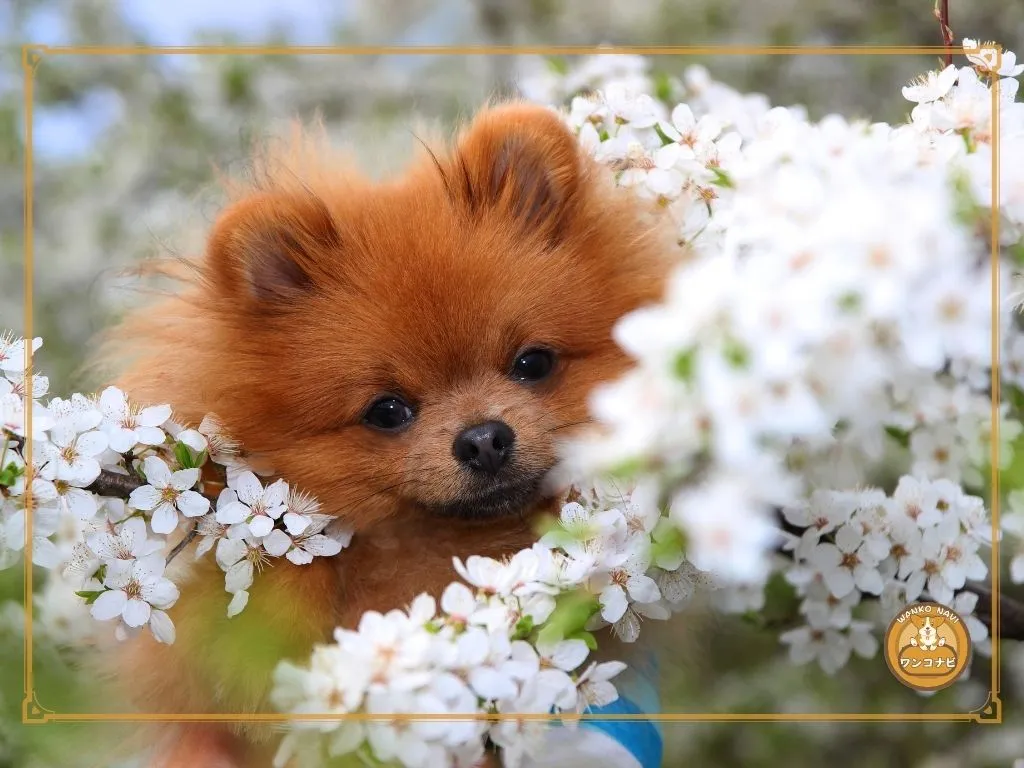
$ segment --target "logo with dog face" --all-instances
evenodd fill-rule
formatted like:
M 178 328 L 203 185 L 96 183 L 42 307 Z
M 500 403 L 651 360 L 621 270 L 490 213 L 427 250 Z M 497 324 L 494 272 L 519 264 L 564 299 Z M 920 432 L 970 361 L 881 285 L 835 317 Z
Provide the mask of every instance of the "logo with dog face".
M 971 650 L 970 637 L 962 618 L 948 607 L 932 602 L 924 602 L 909 606 L 901 611 L 888 627 L 885 638 L 885 658 L 890 669 L 898 680 L 909 687 L 924 691 L 935 691 L 949 686 L 964 672 L 970 660 Z

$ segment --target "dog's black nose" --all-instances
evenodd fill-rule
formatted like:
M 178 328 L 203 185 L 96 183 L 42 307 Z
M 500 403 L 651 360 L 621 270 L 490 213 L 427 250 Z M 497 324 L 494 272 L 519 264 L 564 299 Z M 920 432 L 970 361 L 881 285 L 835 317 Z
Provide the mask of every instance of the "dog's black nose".
M 467 428 L 456 436 L 453 446 L 453 452 L 459 462 L 476 471 L 483 472 L 493 475 L 506 463 L 515 440 L 515 432 L 506 424 L 499 421 L 490 421 Z

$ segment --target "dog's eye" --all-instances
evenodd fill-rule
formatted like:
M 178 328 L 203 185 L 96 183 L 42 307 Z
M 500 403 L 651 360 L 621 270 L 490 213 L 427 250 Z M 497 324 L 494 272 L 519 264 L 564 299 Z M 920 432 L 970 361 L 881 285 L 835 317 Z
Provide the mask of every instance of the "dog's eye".
M 396 431 L 407 425 L 414 417 L 414 410 L 406 403 L 395 396 L 387 396 L 375 401 L 369 408 L 364 417 L 364 422 L 371 427 L 385 431 Z
M 551 351 L 544 349 L 531 349 L 520 354 L 516 359 L 513 365 L 511 376 L 514 380 L 522 382 L 535 382 L 545 379 L 552 371 L 554 367 L 555 357 Z

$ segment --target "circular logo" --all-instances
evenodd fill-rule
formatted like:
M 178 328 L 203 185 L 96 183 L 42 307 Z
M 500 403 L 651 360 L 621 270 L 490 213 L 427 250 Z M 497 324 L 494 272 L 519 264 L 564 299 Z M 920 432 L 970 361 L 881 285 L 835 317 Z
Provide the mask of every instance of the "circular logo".
M 962 618 L 946 606 L 931 601 L 911 605 L 901 610 L 889 626 L 885 634 L 884 653 L 887 664 L 895 677 L 908 687 L 923 691 L 935 691 L 949 686 L 962 674 L 970 660 L 971 652 L 970 637 Z

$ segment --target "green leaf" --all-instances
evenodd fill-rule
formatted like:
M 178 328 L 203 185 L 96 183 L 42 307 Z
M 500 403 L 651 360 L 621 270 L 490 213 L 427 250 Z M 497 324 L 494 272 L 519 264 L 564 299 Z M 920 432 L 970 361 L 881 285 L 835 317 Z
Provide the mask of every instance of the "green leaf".
M 610 469 L 607 474 L 610 479 L 627 480 L 635 476 L 643 467 L 643 463 L 641 459 L 629 459 Z
M 183 469 L 199 468 L 205 463 L 208 455 L 206 450 L 202 451 L 197 454 L 183 442 L 179 441 L 174 444 L 174 455 L 177 462 Z
M 762 621 L 773 624 L 786 622 L 798 616 L 800 600 L 793 586 L 787 582 L 781 573 L 774 573 L 765 586 L 765 603 L 759 614 Z
M 1008 247 L 1008 249 L 1010 256 L 1017 265 L 1024 267 L 1024 241 L 1020 241 Z
M 969 227 L 976 226 L 980 221 L 984 221 L 987 217 L 984 208 L 978 204 L 971 190 L 969 176 L 963 171 L 952 174 L 954 214 L 959 221 Z
M 748 611 L 740 614 L 740 619 L 745 623 L 755 628 L 760 629 L 764 627 L 767 623 L 763 615 L 757 611 Z
M 838 305 L 841 310 L 845 312 L 855 312 L 860 308 L 863 302 L 861 295 L 853 290 L 842 295 L 838 299 Z
M 908 431 L 892 426 L 887 426 L 884 431 L 900 445 L 905 448 L 909 447 L 910 439 L 910 434 Z
M 546 63 L 550 70 L 556 74 L 561 75 L 568 74 L 569 68 L 567 60 L 562 57 L 554 56 L 546 57 Z
M 658 72 L 653 75 L 655 97 L 662 102 L 669 102 L 672 98 L 673 88 L 671 79 L 667 73 L 662 72 Z
M 173 451 L 176 461 L 182 468 L 187 469 L 192 468 L 193 457 L 191 452 L 187 445 L 179 441 L 175 443 Z
M 85 599 L 86 604 L 90 605 L 95 602 L 98 597 L 103 594 L 106 590 L 97 590 L 93 591 L 75 591 L 76 595 Z
M 598 644 L 596 638 L 591 632 L 585 631 L 580 631 L 565 639 L 574 639 L 583 640 L 587 646 L 592 651 L 596 651 L 598 648 Z
M 708 169 L 713 173 L 715 177 L 712 183 L 725 188 L 735 188 L 735 185 L 730 176 L 720 168 L 712 166 Z
M 723 355 L 727 361 L 736 369 L 744 369 L 749 365 L 750 359 L 750 352 L 746 347 L 737 341 L 729 339 L 723 344 Z
M 601 608 L 597 598 L 582 590 L 569 592 L 556 596 L 556 606 L 551 615 L 538 634 L 538 642 L 547 642 L 556 643 L 564 639 L 573 637 L 585 631 L 585 626 L 591 617 Z
M 25 472 L 24 467 L 18 466 L 15 462 L 11 462 L 0 471 L 0 486 L 7 487 L 12 487 Z
M 532 617 L 527 615 L 520 618 L 516 625 L 512 638 L 514 640 L 524 640 L 528 638 L 534 629 L 534 622 Z
M 976 146 L 970 132 L 970 129 L 964 128 L 957 132 L 962 136 L 968 155 L 976 150 Z
M 252 75 L 248 67 L 243 65 L 236 58 L 223 74 L 223 93 L 228 105 L 244 105 L 253 102 Z
M 673 362 L 673 371 L 677 378 L 687 382 L 692 381 L 695 372 L 696 356 L 696 346 L 678 353 Z
M 662 146 L 665 146 L 674 143 L 674 140 L 667 136 L 659 124 L 655 122 L 654 128 L 657 134 L 662 142 Z
M 651 555 L 652 562 L 657 563 L 663 559 L 673 559 L 685 551 L 685 538 L 681 530 L 664 516 L 659 521 L 652 534 Z

